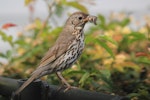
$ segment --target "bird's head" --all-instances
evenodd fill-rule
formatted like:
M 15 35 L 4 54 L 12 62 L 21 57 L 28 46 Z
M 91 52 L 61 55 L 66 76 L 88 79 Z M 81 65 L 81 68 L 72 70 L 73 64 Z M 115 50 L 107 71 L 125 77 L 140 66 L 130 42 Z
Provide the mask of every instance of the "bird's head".
M 76 12 L 72 14 L 68 19 L 66 23 L 67 26 L 70 26 L 75 28 L 76 29 L 83 29 L 85 25 L 87 22 L 91 22 L 95 24 L 96 26 L 96 22 L 97 18 L 96 16 L 92 16 L 88 14 L 86 14 L 82 12 Z

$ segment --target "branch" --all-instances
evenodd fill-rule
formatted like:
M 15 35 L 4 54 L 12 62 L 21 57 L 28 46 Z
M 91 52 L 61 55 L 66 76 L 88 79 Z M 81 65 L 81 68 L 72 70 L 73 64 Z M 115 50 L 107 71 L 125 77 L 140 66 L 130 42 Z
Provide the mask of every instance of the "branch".
M 16 97 L 15 95 L 13 100 L 129 100 L 128 98 L 120 96 L 106 94 L 95 92 L 89 91 L 78 89 L 71 89 L 66 92 L 64 92 L 64 89 L 59 90 L 58 87 L 59 86 L 49 85 L 47 83 L 40 80 L 36 80 L 38 81 L 33 82 L 18 95 Z M 24 81 L 22 80 L 11 79 L 9 78 L 0 77 L 0 95 L 5 96 L 7 97 L 5 98 L 11 97 L 12 93 L 22 84 L 23 84 Z
M 53 13 L 52 9 L 55 5 L 55 0 L 52 1 L 50 5 L 48 1 L 49 0 L 45 0 L 45 2 L 48 8 L 48 15 L 44 22 L 43 23 L 43 24 L 38 34 L 40 34 L 44 31 L 43 30 L 46 26 L 48 22 L 48 21 L 52 15 Z

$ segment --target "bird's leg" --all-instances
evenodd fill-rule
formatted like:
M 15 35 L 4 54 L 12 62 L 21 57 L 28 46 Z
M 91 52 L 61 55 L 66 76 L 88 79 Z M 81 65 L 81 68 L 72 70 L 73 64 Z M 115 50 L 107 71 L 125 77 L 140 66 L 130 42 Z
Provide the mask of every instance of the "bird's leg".
M 62 72 L 56 72 L 57 77 L 61 80 L 62 84 L 68 86 L 66 87 L 71 87 L 71 86 L 64 78 L 61 73 Z
M 61 73 L 62 72 L 56 72 L 57 77 L 61 80 L 62 84 L 67 86 L 67 88 L 63 91 L 67 92 L 66 91 L 72 88 L 76 88 L 74 87 L 72 87 L 64 78 Z

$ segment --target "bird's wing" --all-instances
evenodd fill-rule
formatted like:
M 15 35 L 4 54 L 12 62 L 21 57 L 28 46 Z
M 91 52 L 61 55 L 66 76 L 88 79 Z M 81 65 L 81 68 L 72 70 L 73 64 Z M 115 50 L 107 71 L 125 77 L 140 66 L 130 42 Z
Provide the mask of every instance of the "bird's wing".
M 65 37 L 61 37 L 57 43 L 56 41 L 56 44 L 48 50 L 48 51 L 42 59 L 39 66 L 40 67 L 44 66 L 52 62 L 60 56 L 67 51 L 68 48 L 74 37 L 69 37 L 69 40 L 68 38 L 66 42 L 66 37 L 64 36 Z

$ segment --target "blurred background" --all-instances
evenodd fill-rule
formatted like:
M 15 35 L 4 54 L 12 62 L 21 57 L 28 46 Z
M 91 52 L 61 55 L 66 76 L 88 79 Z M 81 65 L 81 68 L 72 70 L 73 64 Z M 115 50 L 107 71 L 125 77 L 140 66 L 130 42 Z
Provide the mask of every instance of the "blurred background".
M 89 0 L 12 0 L 14 1 L 7 0 L 3 0 L 0 4 L 1 9 L 0 10 L 0 75 L 2 76 L 20 79 L 21 78 L 28 78 L 34 70 L 38 65 L 41 59 L 50 46 L 54 43 L 57 37 L 61 31 L 64 24 L 69 15 L 76 11 L 80 11 L 94 15 L 98 17 L 97 26 L 90 24 L 86 25 L 85 30 L 86 40 L 85 38 L 86 46 L 82 55 L 78 61 L 73 65 L 73 67 L 67 70 L 63 73 L 68 82 L 73 85 L 82 88 L 110 94 L 119 95 L 123 95 L 127 96 L 133 100 L 149 100 L 150 90 L 150 11 L 150 1 L 148 0 Z M 53 74 L 42 78 L 43 80 L 47 80 L 50 84 L 60 85 L 60 84 L 55 74 Z

